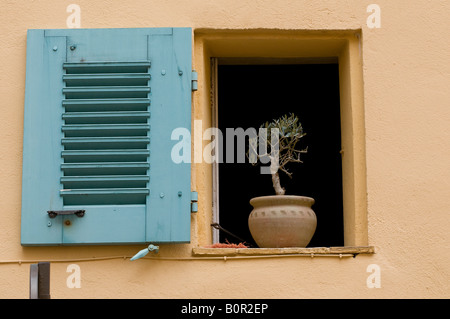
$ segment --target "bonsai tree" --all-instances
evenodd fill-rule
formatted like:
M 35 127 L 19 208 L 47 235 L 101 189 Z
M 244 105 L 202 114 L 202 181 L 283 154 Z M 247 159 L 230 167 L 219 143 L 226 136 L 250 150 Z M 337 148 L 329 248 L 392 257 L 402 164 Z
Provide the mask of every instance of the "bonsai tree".
M 250 161 L 253 165 L 257 165 L 257 158 L 263 163 L 270 163 L 270 172 L 272 176 L 272 182 L 276 195 L 285 195 L 285 189 L 281 186 L 279 172 L 280 170 L 292 179 L 292 173 L 285 167 L 289 163 L 302 163 L 300 155 L 307 152 L 307 148 L 303 149 L 299 149 L 297 144 L 302 137 L 306 135 L 298 118 L 294 113 L 289 115 L 285 115 L 279 118 L 261 125 L 256 138 L 250 139 L 249 148 L 249 156 Z M 262 149 L 266 151 L 259 155 Z M 259 153 L 257 149 L 259 143 Z

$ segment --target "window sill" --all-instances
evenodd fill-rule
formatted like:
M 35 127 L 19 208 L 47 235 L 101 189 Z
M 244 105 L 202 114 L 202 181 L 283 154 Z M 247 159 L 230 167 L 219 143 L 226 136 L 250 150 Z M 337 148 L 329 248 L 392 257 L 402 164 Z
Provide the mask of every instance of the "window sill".
M 323 247 L 301 248 L 213 248 L 199 247 L 193 248 L 192 253 L 194 257 L 214 257 L 219 256 L 228 257 L 273 256 L 277 256 L 281 257 L 286 256 L 305 256 L 309 257 L 322 256 L 353 257 L 359 254 L 375 254 L 375 246 L 357 246 L 355 247 Z

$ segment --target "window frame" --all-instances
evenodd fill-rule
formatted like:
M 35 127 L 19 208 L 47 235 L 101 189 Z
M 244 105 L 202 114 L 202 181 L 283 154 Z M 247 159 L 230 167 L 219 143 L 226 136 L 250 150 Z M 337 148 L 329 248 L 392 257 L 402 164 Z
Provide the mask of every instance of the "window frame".
M 367 202 L 364 103 L 363 90 L 361 30 L 329 31 L 262 30 L 223 30 L 201 29 L 195 30 L 194 43 L 196 54 L 194 62 L 198 71 L 199 81 L 204 83 L 205 89 L 199 99 L 195 100 L 193 118 L 203 120 L 203 128 L 214 127 L 217 120 L 216 103 L 217 82 L 216 75 L 217 59 L 238 58 L 252 59 L 256 62 L 266 59 L 278 59 L 292 62 L 293 60 L 324 59 L 337 58 L 339 66 L 342 160 L 344 231 L 344 247 L 368 246 Z M 211 207 L 209 214 L 205 213 L 201 222 L 206 230 L 210 224 L 218 220 L 218 182 L 217 165 L 196 166 L 196 171 L 207 176 L 207 183 L 212 187 L 205 187 L 209 192 L 200 197 L 203 207 Z M 212 230 L 201 239 L 207 244 L 218 242 L 217 230 Z M 201 103 L 212 106 L 202 108 Z M 194 112 L 200 109 L 204 112 Z

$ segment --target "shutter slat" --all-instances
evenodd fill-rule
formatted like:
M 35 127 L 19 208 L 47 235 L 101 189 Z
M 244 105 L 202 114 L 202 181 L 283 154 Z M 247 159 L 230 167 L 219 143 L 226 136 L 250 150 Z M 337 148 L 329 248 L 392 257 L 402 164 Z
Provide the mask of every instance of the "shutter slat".
M 147 123 L 148 119 L 150 116 L 150 112 L 138 111 L 116 111 L 114 112 L 66 112 L 62 117 L 66 124 L 70 124 L 79 123 L 83 124 L 94 123 L 98 124 L 111 123 Z
M 122 150 L 68 150 L 62 151 L 61 155 L 64 159 L 64 163 L 72 163 L 95 162 L 145 162 L 149 155 L 149 151 L 144 149 L 140 150 L 130 149 Z
M 82 99 L 91 98 L 128 98 L 132 97 L 141 98 L 146 97 L 150 91 L 150 87 L 132 86 L 88 86 L 84 87 L 67 87 L 63 89 L 63 92 L 67 98 L 77 99 L 78 98 Z
M 120 98 L 108 99 L 67 99 L 63 100 L 62 104 L 67 112 L 90 112 L 113 111 L 146 111 L 150 103 L 150 99 L 146 98 Z
M 99 188 L 95 189 L 78 189 L 74 190 L 70 189 L 62 189 L 61 192 L 62 195 L 109 195 L 130 194 L 142 194 L 146 195 L 149 194 L 149 190 L 145 188 L 106 188 L 104 189 Z
M 148 168 L 149 164 L 148 163 L 134 162 L 117 162 L 119 163 L 111 162 L 98 162 L 94 163 L 64 163 L 60 165 L 62 169 L 78 168 L 108 167 L 112 168 L 129 167 L 137 167 Z
M 146 184 L 149 180 L 149 177 L 145 175 L 103 175 L 98 176 L 68 176 L 60 178 L 65 190 L 66 189 L 70 189 L 101 188 L 145 188 Z
M 140 62 L 99 62 L 79 63 L 65 62 L 62 67 L 66 70 L 66 74 L 95 73 L 102 73 L 113 72 L 111 73 L 124 72 L 124 73 L 133 72 L 140 73 L 147 72 L 151 65 L 150 61 L 144 61 Z
M 138 204 L 145 204 L 146 198 L 149 194 L 149 190 L 144 188 L 137 188 L 133 189 L 125 188 L 117 188 L 115 189 L 88 189 L 66 190 L 61 190 L 60 193 L 64 198 L 66 205 L 102 205 L 115 204 L 119 205 Z
M 135 163 L 129 162 L 107 162 L 103 163 L 97 162 L 99 163 L 63 163 L 61 166 L 62 171 L 64 172 L 64 176 L 79 176 L 102 175 L 146 175 L 147 171 L 150 167 L 148 163 L 140 162 Z
M 150 74 L 146 73 L 129 73 L 117 74 L 113 73 L 107 74 L 102 74 L 67 74 L 62 77 L 67 86 L 102 86 L 106 85 L 117 86 L 126 86 L 147 85 L 147 83 L 150 79 Z
M 145 124 L 72 124 L 70 125 L 62 125 L 62 131 L 64 132 L 66 137 L 86 137 L 109 136 L 138 136 L 147 135 L 147 133 L 150 129 L 149 125 Z
M 74 182 L 87 182 L 96 181 L 100 182 L 107 181 L 148 181 L 149 177 L 145 175 L 108 175 L 104 176 L 79 176 L 63 177 L 61 178 L 61 182 L 65 183 Z
M 150 142 L 150 139 L 147 137 L 70 137 L 62 139 L 62 143 L 65 147 L 66 150 L 81 150 L 86 149 L 90 150 L 97 149 L 145 149 Z

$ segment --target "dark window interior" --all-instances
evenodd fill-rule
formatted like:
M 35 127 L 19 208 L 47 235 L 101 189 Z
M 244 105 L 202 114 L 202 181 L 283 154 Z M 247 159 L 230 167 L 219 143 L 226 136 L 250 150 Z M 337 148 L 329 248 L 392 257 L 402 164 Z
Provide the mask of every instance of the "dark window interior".
M 281 185 L 286 188 L 286 195 L 299 195 L 313 197 L 316 201 L 312 207 L 317 216 L 317 229 L 308 247 L 343 246 L 343 222 L 340 118 L 339 83 L 338 64 L 300 64 L 296 65 L 218 65 L 218 125 L 226 142 L 226 128 L 258 128 L 262 123 L 292 112 L 298 116 L 307 135 L 301 141 L 303 147 L 308 147 L 308 152 L 302 155 L 303 164 L 293 164 L 287 168 L 294 173 L 292 180 L 280 171 Z M 242 239 L 252 247 L 257 247 L 248 229 L 248 217 L 252 209 L 249 200 L 253 197 L 275 194 L 272 186 L 271 175 L 260 174 L 260 165 L 254 166 L 249 163 L 227 163 L 225 146 L 223 147 L 224 163 L 219 164 L 219 222 L 222 227 Z M 238 243 L 241 241 L 220 230 L 220 242 Z

